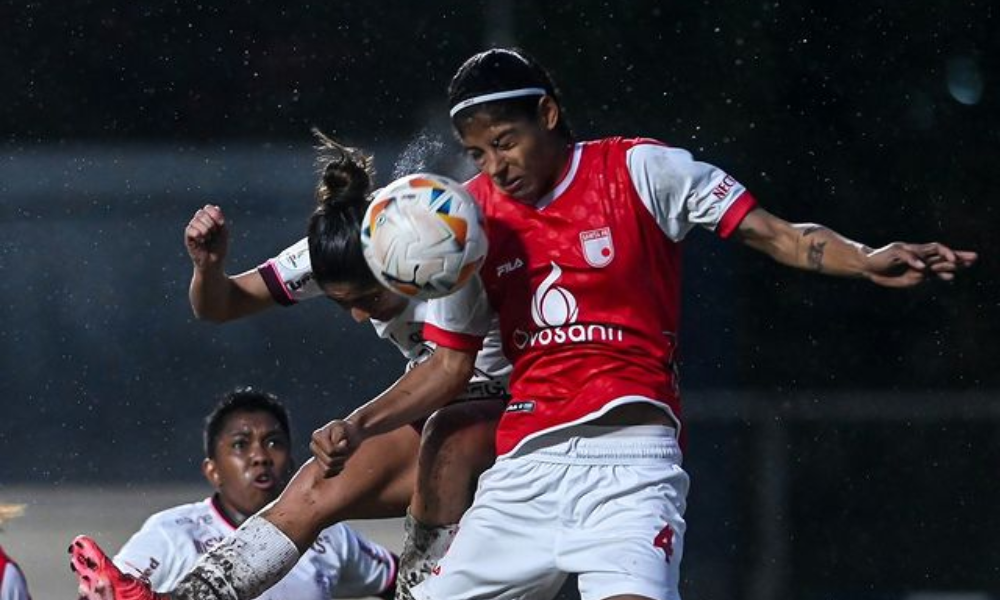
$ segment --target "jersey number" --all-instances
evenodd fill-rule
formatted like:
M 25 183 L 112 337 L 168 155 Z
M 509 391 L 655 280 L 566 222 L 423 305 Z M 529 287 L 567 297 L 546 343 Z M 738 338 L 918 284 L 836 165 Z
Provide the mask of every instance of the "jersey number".
M 653 545 L 664 550 L 666 562 L 669 564 L 673 554 L 673 544 L 674 532 L 671 526 L 668 523 L 657 535 L 654 539 Z

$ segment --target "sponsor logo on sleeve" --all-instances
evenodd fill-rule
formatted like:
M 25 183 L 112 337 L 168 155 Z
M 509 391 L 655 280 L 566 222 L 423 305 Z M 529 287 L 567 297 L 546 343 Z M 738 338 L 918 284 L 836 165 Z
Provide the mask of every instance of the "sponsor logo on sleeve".
M 721 200 L 725 199 L 733 188 L 737 185 L 737 181 L 732 176 L 727 174 L 723 180 L 711 192 L 714 197 Z
M 311 281 L 313 277 L 311 271 L 299 278 L 290 280 L 286 282 L 286 286 L 290 292 L 294 292 L 298 291 L 306 285 Z
M 308 248 L 307 246 L 295 251 L 286 253 L 279 256 L 279 262 L 288 269 L 295 270 L 306 267 L 303 263 L 308 260 Z

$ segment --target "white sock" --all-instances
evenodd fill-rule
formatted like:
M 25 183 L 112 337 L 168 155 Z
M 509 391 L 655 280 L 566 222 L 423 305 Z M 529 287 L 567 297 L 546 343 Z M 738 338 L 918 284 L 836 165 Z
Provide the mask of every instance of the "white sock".
M 424 580 L 448 550 L 458 530 L 458 524 L 439 526 L 427 526 L 418 521 L 408 512 L 404 522 L 405 531 L 404 544 L 400 557 L 395 600 L 414 600 L 410 590 Z
M 262 517 L 252 516 L 227 539 L 201 558 L 189 574 L 182 579 L 171 593 L 173 600 L 251 600 L 259 596 L 285 576 L 296 564 L 300 555 L 294 543 L 279 529 Z

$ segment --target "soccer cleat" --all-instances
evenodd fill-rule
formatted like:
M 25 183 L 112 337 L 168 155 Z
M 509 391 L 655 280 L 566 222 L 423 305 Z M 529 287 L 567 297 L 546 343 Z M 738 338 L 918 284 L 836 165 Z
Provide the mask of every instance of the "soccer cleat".
M 77 576 L 80 600 L 170 600 L 169 595 L 154 593 L 148 583 L 129 575 L 122 573 L 91 538 L 81 535 L 74 539 L 68 550 L 70 554 L 70 567 Z

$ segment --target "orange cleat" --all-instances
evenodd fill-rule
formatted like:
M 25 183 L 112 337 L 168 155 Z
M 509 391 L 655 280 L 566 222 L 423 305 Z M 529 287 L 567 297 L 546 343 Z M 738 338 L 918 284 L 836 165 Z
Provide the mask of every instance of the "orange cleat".
M 75 573 L 78 580 L 79 597 L 83 600 L 170 600 L 170 595 L 154 593 L 147 582 L 121 572 L 91 538 L 81 535 L 74 539 L 68 550 L 70 554 L 70 567 Z

